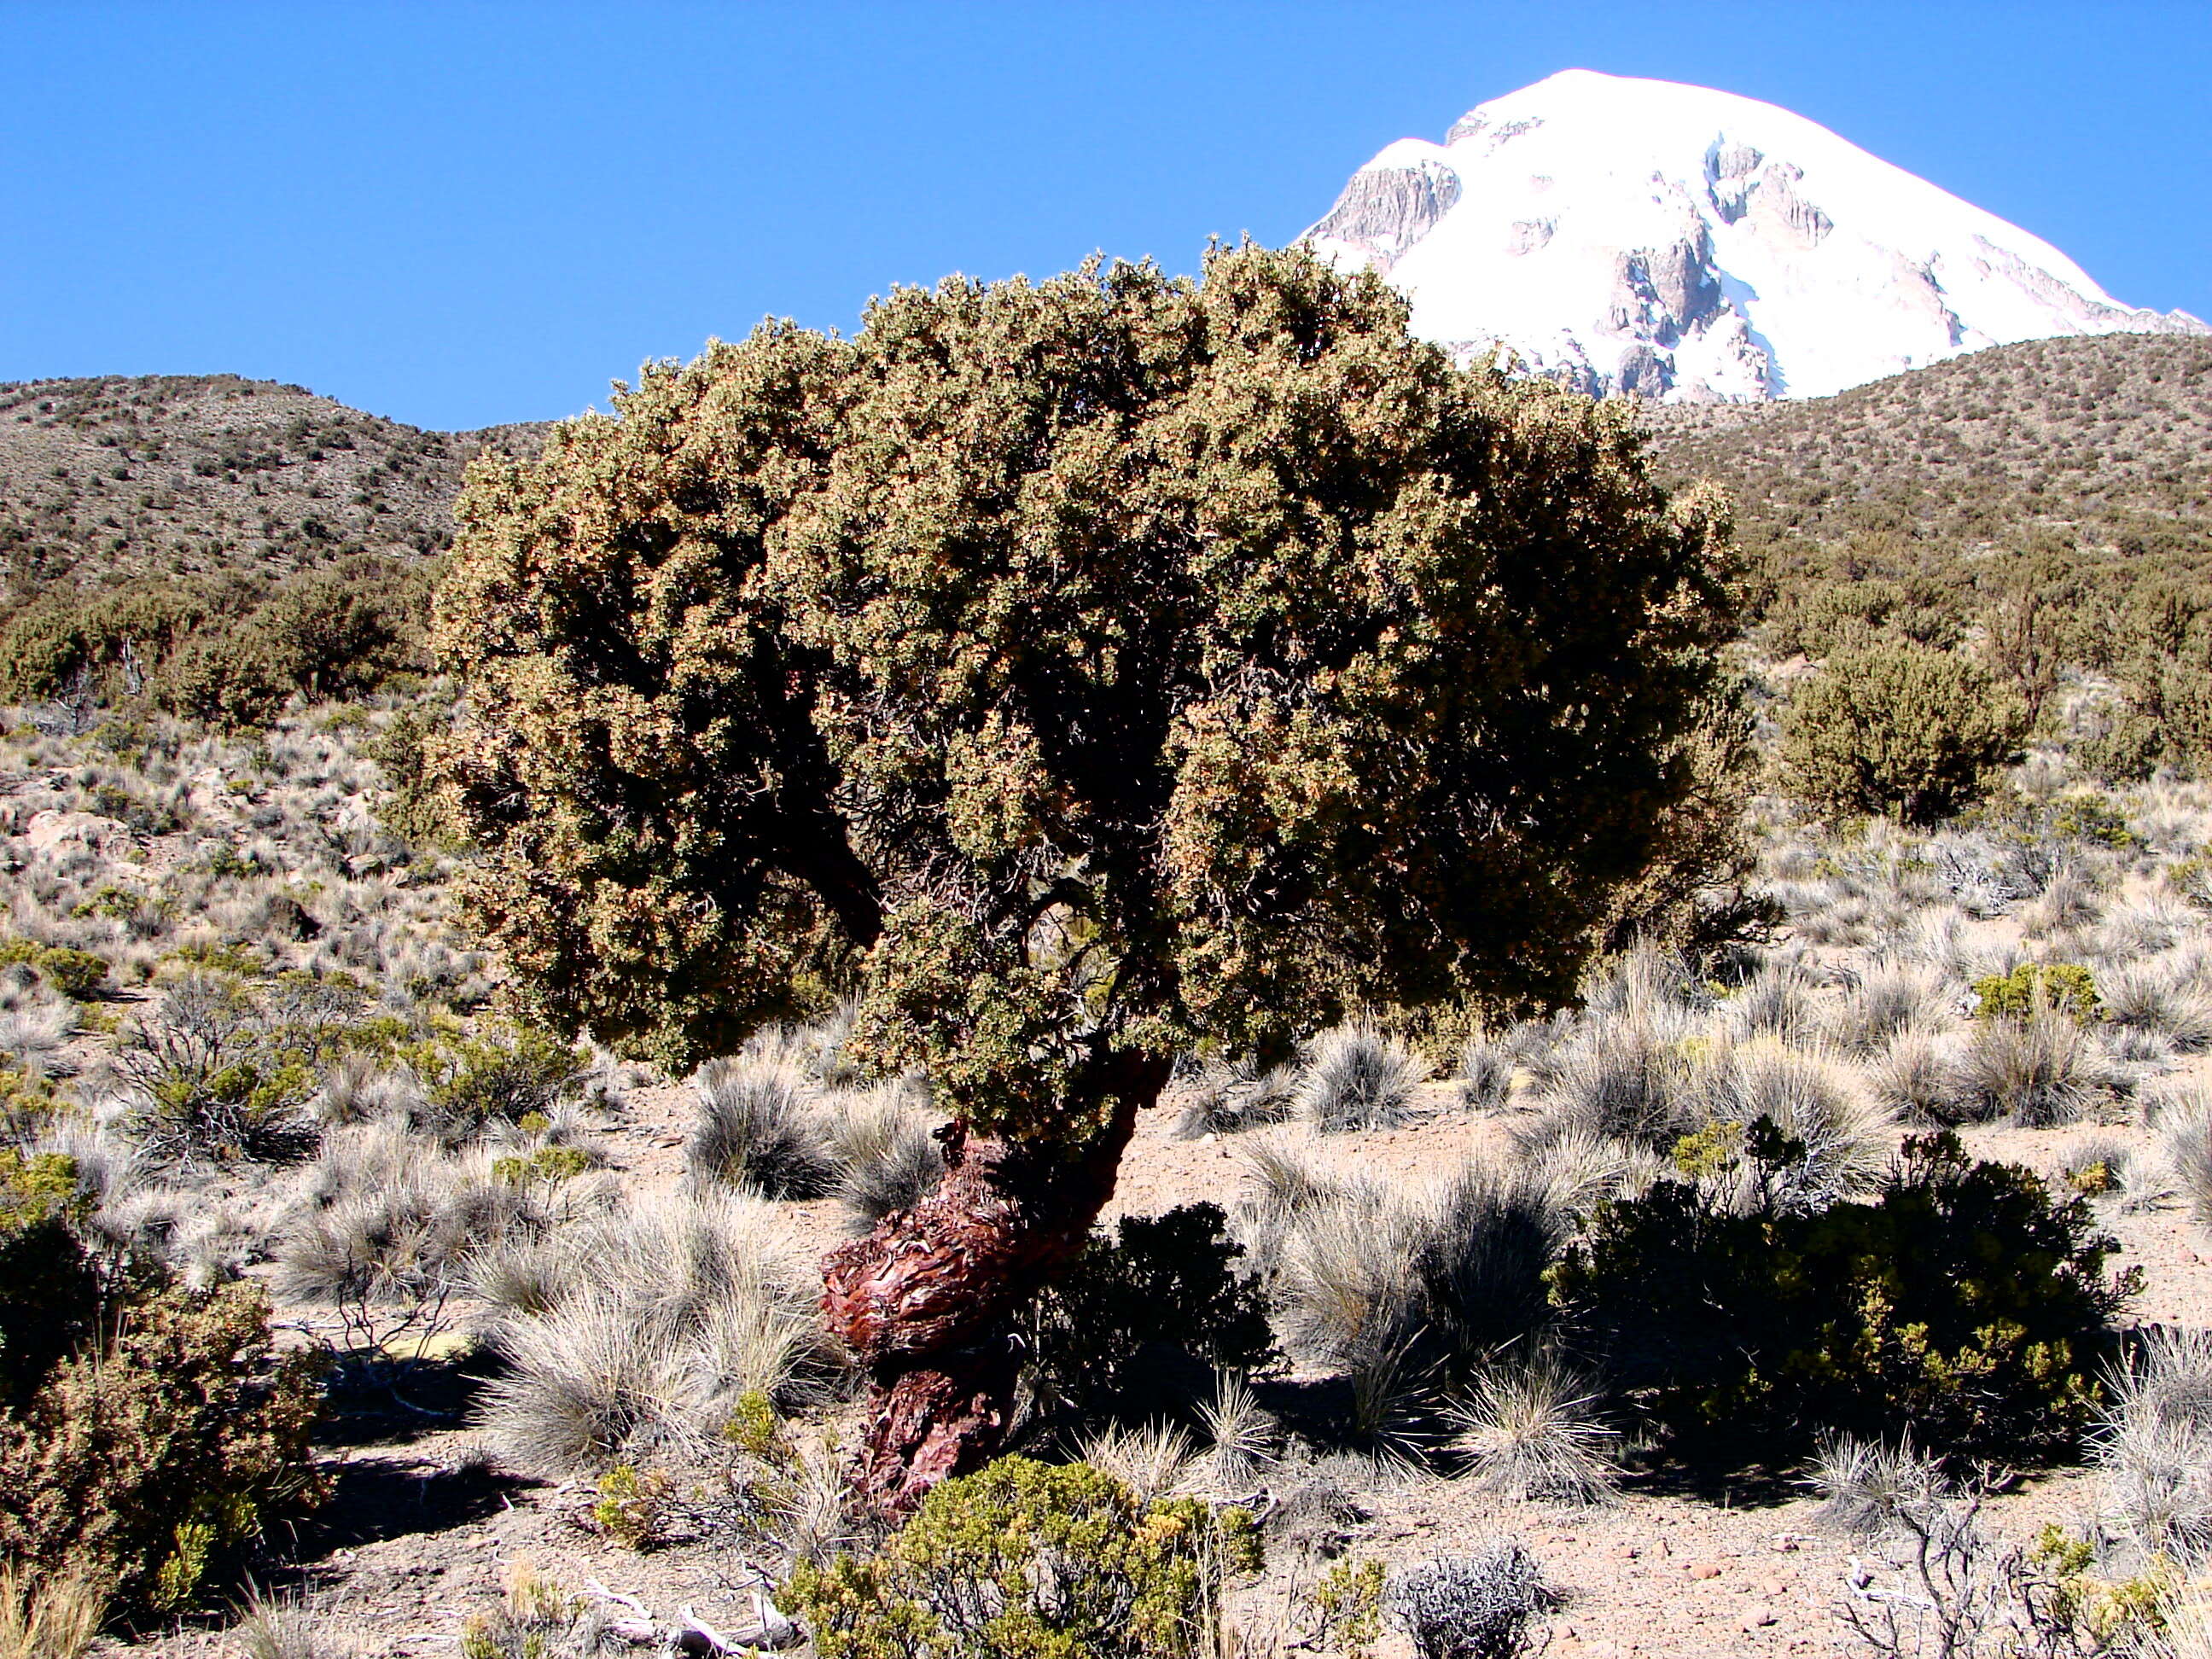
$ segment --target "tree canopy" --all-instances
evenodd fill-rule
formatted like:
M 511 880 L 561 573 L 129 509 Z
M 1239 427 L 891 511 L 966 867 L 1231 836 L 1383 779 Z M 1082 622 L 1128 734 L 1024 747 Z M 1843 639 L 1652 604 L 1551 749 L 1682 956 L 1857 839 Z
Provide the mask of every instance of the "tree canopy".
M 438 761 L 482 857 L 469 903 L 544 1014 L 672 1065 L 732 1048 L 753 1027 L 834 992 L 858 995 L 860 1050 L 886 1068 L 924 1065 L 954 1113 L 986 1134 L 1051 1140 L 1082 1128 L 1085 1068 L 1109 1050 L 1163 1055 L 1205 1040 L 1233 1052 L 1274 1053 L 1353 1005 L 1564 1000 L 1612 899 L 1662 854 L 1670 813 L 1698 785 L 1684 739 L 1712 705 L 1727 613 L 1714 501 L 1653 485 L 1626 410 L 1453 362 L 1408 333 L 1404 302 L 1377 279 L 1250 246 L 1213 252 L 1198 281 L 1117 263 L 1038 283 L 955 280 L 878 301 L 849 340 L 773 322 L 686 365 L 650 366 L 611 414 L 562 422 L 538 461 L 480 461 L 472 471 L 435 639 L 467 694 Z

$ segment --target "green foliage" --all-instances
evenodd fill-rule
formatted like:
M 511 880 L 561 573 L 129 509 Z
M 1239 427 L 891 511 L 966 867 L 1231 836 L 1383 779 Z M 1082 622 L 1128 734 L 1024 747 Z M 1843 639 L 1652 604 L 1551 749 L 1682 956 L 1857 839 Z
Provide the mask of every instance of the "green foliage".
M 113 1585 L 126 1607 L 164 1613 L 184 1608 L 278 1516 L 315 1500 L 322 1491 L 307 1443 L 321 1393 L 314 1364 L 306 1354 L 275 1358 L 262 1291 L 235 1283 L 204 1296 L 171 1286 L 125 1299 L 101 1321 L 100 1334 L 55 1366 L 40 1389 L 0 1419 L 0 1478 L 12 1501 L 0 1509 L 0 1553 L 47 1573 L 91 1572 Z
M 1954 814 L 1986 793 L 1999 769 L 2016 757 L 2027 719 L 2021 705 L 1998 693 L 1987 672 L 1965 658 L 1919 646 L 1900 644 L 1840 653 L 1794 693 L 1784 726 L 1779 763 L 1789 789 L 1820 809 L 1844 813 L 1894 814 L 1910 823 L 1926 825 Z
M 426 754 L 425 739 L 434 726 L 434 704 L 428 713 L 409 708 L 395 716 L 366 752 L 383 770 L 387 791 L 378 811 L 380 823 L 412 846 L 432 848 L 457 848 L 461 839 L 447 802 L 441 796 Z
M 2087 1024 L 2097 1018 L 2102 1004 L 2089 969 L 2075 963 L 2021 963 L 2007 974 L 1987 975 L 1975 981 L 1972 988 L 1977 997 L 1976 1018 L 1985 1019 L 2001 1018 L 2026 1019 L 2041 1005 L 2061 1010 L 2079 1023 Z
M 461 723 L 428 742 L 482 862 L 466 902 L 545 1017 L 684 1068 L 832 987 L 858 994 L 857 1054 L 875 1067 L 926 1066 L 948 1109 L 983 1133 L 1061 1144 L 1108 1115 L 1113 1054 L 1164 1057 L 1214 1038 L 1229 1055 L 1274 1055 L 1356 1006 L 1565 1000 L 1614 896 L 1659 856 L 1694 769 L 1674 744 L 1711 713 L 1729 617 L 1717 501 L 1655 489 L 1626 411 L 1452 363 L 1408 332 L 1405 302 L 1372 276 L 1340 276 L 1303 252 L 1217 251 L 1196 283 L 1135 265 L 1095 266 L 1041 284 L 953 281 L 880 301 L 850 341 L 775 324 L 684 367 L 653 366 L 612 416 L 562 422 L 538 462 L 474 470 L 434 629 L 441 661 L 467 681 Z
M 58 991 L 76 1001 L 88 1001 L 98 994 L 110 971 L 106 961 L 94 953 L 68 947 L 42 945 L 30 939 L 15 939 L 0 941 L 0 965 L 27 963 Z
M 1212 1650 L 1222 1579 L 1259 1566 L 1257 1535 L 1242 1510 L 1216 1511 L 1194 1498 L 1141 1504 L 1125 1486 L 1086 1465 L 1050 1466 L 1014 1456 L 936 1487 L 876 1558 L 840 1557 L 824 1567 L 800 1563 L 778 1596 L 778 1604 L 807 1626 L 820 1659 L 1188 1659 Z
M 543 1029 L 532 1025 L 488 1024 L 471 1031 L 447 1020 L 428 1037 L 398 1046 L 395 1056 L 416 1073 L 436 1121 L 452 1136 L 471 1134 L 495 1121 L 514 1123 L 532 1114 L 543 1115 L 575 1085 L 589 1060 L 586 1050 L 567 1046 Z
M 2041 1180 L 2022 1167 L 1969 1162 L 1950 1134 L 1913 1139 L 1875 1197 L 1808 1213 L 1730 1201 L 1728 1184 L 1660 1181 L 1644 1196 L 1597 1204 L 1551 1274 L 1554 1300 L 1607 1354 L 1621 1388 L 1688 1448 L 1790 1457 L 1824 1430 L 1893 1440 L 1906 1431 L 1940 1455 L 2006 1458 L 2051 1456 L 2069 1448 L 2096 1407 L 2098 1367 L 2112 1349 L 2111 1318 L 2140 1281 L 2136 1270 L 2108 1279 L 2103 1267 L 2116 1242 L 2095 1233 L 2086 1199 L 2057 1205 Z M 1753 1193 L 1778 1191 L 1803 1147 L 1783 1142 L 1764 1119 L 1745 1135 Z
M 508 1155 L 494 1159 L 492 1168 L 493 1178 L 507 1184 L 519 1186 L 538 1182 L 555 1187 L 586 1171 L 591 1166 L 591 1157 L 580 1148 L 544 1146 L 526 1155 Z
M 1340 1652 L 1348 1659 L 1367 1659 L 1380 1636 L 1386 1570 L 1379 1559 L 1356 1563 L 1347 1559 L 1336 1562 L 1314 1587 L 1313 1596 L 1318 1626 L 1315 1639 L 1322 1647 Z
M 101 1291 L 101 1279 L 73 1231 L 87 1207 L 73 1160 L 54 1154 L 27 1155 L 13 1148 L 0 1148 L 0 1408 L 12 1408 L 33 1394 L 58 1363 L 91 1332 Z
M 668 1502 L 675 1484 L 668 1474 L 655 1469 L 641 1472 L 627 1463 L 618 1465 L 599 1479 L 592 1513 L 594 1521 L 616 1540 L 632 1550 L 643 1551 L 659 1542 L 665 1526 Z
M 1072 1269 L 1040 1298 L 1032 1317 L 1034 1363 L 1048 1395 L 1080 1410 L 1103 1404 L 1129 1383 L 1131 1363 L 1148 1346 L 1178 1348 L 1221 1370 L 1260 1369 L 1275 1358 L 1265 1297 L 1259 1283 L 1237 1278 L 1234 1266 L 1245 1252 L 1227 1236 L 1226 1218 L 1219 1206 L 1204 1202 L 1182 1206 L 1156 1217 L 1122 1217 L 1113 1240 L 1098 1232 Z
M 236 575 L 185 581 L 141 580 L 87 593 L 73 589 L 50 593 L 17 615 L 0 635 L 0 696 L 23 702 L 79 696 L 109 702 L 141 697 L 173 713 L 230 727 L 265 724 L 295 691 L 313 697 L 356 694 L 418 664 L 428 584 L 423 573 L 358 556 L 264 585 Z

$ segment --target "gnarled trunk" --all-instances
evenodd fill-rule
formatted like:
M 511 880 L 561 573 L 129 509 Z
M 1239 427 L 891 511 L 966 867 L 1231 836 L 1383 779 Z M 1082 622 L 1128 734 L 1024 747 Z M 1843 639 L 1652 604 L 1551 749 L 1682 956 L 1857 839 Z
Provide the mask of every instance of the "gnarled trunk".
M 977 1468 L 996 1452 L 1008 1425 L 1020 1360 L 1012 1336 L 1013 1319 L 1030 1298 L 1079 1253 L 1109 1197 L 1138 1111 L 1155 1103 L 1169 1076 L 1169 1060 L 1126 1053 L 1101 1064 L 1089 1103 L 1108 1108 L 1103 1128 L 1079 1146 L 1012 1143 L 969 1135 L 957 1121 L 945 1132 L 947 1175 L 937 1190 L 914 1207 L 884 1217 L 870 1234 L 837 1248 L 826 1260 L 823 1310 L 830 1329 L 855 1352 L 870 1373 L 872 1417 L 854 1478 L 863 1498 L 886 1516 L 903 1516 L 939 1480 Z

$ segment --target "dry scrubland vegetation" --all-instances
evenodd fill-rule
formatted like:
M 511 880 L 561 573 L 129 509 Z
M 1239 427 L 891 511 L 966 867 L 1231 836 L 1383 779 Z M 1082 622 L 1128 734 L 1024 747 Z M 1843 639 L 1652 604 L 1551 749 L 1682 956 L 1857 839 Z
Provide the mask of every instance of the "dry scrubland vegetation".
M 1741 665 L 1758 752 L 1735 781 L 1743 837 L 1700 903 L 1592 962 L 1571 1003 L 1522 1018 L 1352 1012 L 1272 1066 L 1188 1052 L 1124 1160 L 1120 1197 L 1074 1266 L 1028 1313 L 1013 1458 L 942 1487 L 896 1528 L 855 1508 L 845 1485 L 863 1380 L 820 1327 L 821 1256 L 936 1187 L 945 1091 L 926 1071 L 872 1075 L 838 1000 L 666 1074 L 532 1024 L 454 912 L 453 879 L 474 856 L 422 786 L 422 734 L 441 726 L 453 688 L 428 676 L 412 597 L 300 671 L 289 624 L 265 629 L 256 697 L 226 708 L 162 694 L 166 647 L 97 585 L 19 597 L 10 639 L 81 642 L 46 682 L 15 681 L 0 767 L 9 913 L 0 942 L 0 1654 L 73 1654 L 98 1639 L 181 1654 L 540 1656 L 810 1642 L 821 1656 L 1417 1650 L 1425 1659 L 1534 1651 L 2203 1655 L 2212 1638 L 2212 801 L 2195 708 L 2200 442 L 2169 494 L 2156 447 L 2066 472 L 2106 416 L 2201 433 L 2212 391 L 2197 342 L 2115 339 L 2008 349 L 1825 402 L 1668 426 L 1662 460 L 1731 480 L 1756 553 Z M 1990 474 L 1948 459 L 1964 387 L 1998 410 Z M 2164 631 L 2076 625 L 2095 608 L 2179 618 Z

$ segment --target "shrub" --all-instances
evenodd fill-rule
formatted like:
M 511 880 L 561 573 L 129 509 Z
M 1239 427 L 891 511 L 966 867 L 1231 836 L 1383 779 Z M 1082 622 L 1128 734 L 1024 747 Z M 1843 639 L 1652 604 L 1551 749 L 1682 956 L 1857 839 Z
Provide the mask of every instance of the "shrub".
M 1178 1350 L 1221 1370 L 1248 1370 L 1265 1366 L 1274 1356 L 1265 1299 L 1255 1283 L 1238 1279 L 1235 1268 L 1245 1251 L 1228 1237 L 1225 1215 L 1218 1206 L 1199 1202 L 1151 1217 L 1123 1217 L 1112 1240 L 1096 1233 L 1073 1269 L 1040 1298 L 1032 1317 L 1035 1364 L 1043 1393 L 1081 1412 L 1109 1400 L 1131 1382 L 1133 1364 L 1146 1350 Z
M 2081 1024 L 2097 1018 L 2102 1005 L 2093 977 L 2088 969 L 2075 963 L 2021 963 L 2008 974 L 1987 975 L 1975 981 L 1972 988 L 1978 1000 L 1976 1017 L 1984 1019 L 2003 1018 L 2024 1019 L 2044 1006 L 2065 1012 Z
M 301 1046 L 298 1034 L 267 1019 L 244 993 L 213 978 L 195 975 L 167 993 L 157 1018 L 138 1021 L 128 1030 L 114 1062 L 125 1089 L 125 1130 L 152 1156 L 164 1158 L 280 1159 L 296 1156 L 313 1144 L 314 1132 L 305 1110 L 316 1088 L 312 1051 Z
M 100 1275 L 72 1231 L 86 1207 L 74 1161 L 58 1154 L 27 1155 L 12 1148 L 0 1148 L 0 1408 L 13 1408 L 32 1395 L 61 1359 L 92 1333 L 103 1287 Z
M 1468 1556 L 1440 1559 L 1406 1571 L 1391 1580 L 1383 1601 L 1389 1617 L 1408 1634 L 1419 1659 L 1517 1659 L 1537 1647 L 1530 1621 L 1556 1601 L 1533 1557 L 1516 1540 L 1491 1545 Z
M 2039 1178 L 2019 1167 L 1968 1161 L 1954 1137 L 1941 1133 L 1913 1139 L 1875 1196 L 1808 1213 L 1722 1201 L 1703 1183 L 1662 1180 L 1639 1198 L 1597 1204 L 1553 1272 L 1553 1296 L 1607 1357 L 1622 1392 L 1686 1446 L 1795 1454 L 1820 1429 L 1893 1438 L 1910 1425 L 1943 1455 L 2046 1456 L 2066 1449 L 2095 1411 L 2095 1364 L 2112 1348 L 2111 1317 L 2140 1282 L 2136 1269 L 2108 1279 L 2103 1267 L 2116 1242 L 2096 1233 L 2087 1199 L 2058 1205 Z M 1742 1156 L 1755 1165 L 1751 1191 L 1773 1190 L 1802 1152 L 1762 1122 L 1747 1133 Z
M 435 1128 L 450 1140 L 462 1139 L 496 1122 L 514 1123 L 532 1113 L 547 1114 L 576 1086 L 590 1063 L 586 1049 L 568 1047 L 541 1027 L 510 1024 L 468 1032 L 450 1025 L 425 1040 L 400 1048 L 398 1056 L 417 1077 Z
M 1839 653 L 1796 692 L 1785 720 L 1779 761 L 1790 791 L 1816 807 L 1838 813 L 1895 814 L 1910 824 L 1928 825 L 1951 816 L 1983 797 L 2002 767 L 2015 759 L 2026 722 L 2021 705 L 1998 693 L 1987 672 L 1961 656 L 1919 646 L 1897 645 Z
M 108 963 L 95 953 L 67 947 L 43 945 L 24 939 L 0 942 L 0 966 L 21 962 L 31 967 L 55 990 L 76 1001 L 88 1001 L 97 995 L 108 976 Z
M 1356 1024 L 1334 1028 L 1316 1039 L 1311 1057 L 1297 1085 L 1297 1103 L 1303 1115 L 1324 1132 L 1397 1127 L 1412 1118 L 1415 1091 L 1428 1079 L 1430 1066 L 1404 1044 L 1371 1026 Z
M 814 1089 L 796 1066 L 739 1057 L 712 1060 L 690 1079 L 700 1114 L 685 1146 L 685 1164 L 695 1177 L 750 1189 L 771 1199 L 820 1197 L 830 1189 L 834 1175 Z
M 117 1311 L 101 1340 L 64 1359 L 19 1412 L 0 1421 L 0 1480 L 14 1501 L 0 1510 L 0 1557 L 12 1557 L 46 1574 L 93 1573 L 112 1585 L 125 1607 L 168 1611 L 188 1606 L 206 1579 L 234 1563 L 274 1519 L 320 1495 L 307 1437 L 320 1395 L 311 1358 L 301 1354 L 274 1363 L 265 1299 L 257 1287 L 229 1284 L 203 1297 L 173 1287 L 132 1300 Z
M 826 1566 L 798 1565 L 776 1601 L 810 1630 L 819 1659 L 885 1659 L 912 1652 L 958 1654 L 965 1659 L 1191 1659 L 1215 1650 L 1221 1583 L 1229 1574 L 1257 1569 L 1258 1552 L 1247 1516 L 1184 1498 L 1145 1505 L 1127 1487 L 1082 1463 L 1056 1467 L 1012 1456 L 936 1487 L 874 1559 L 841 1556 Z

